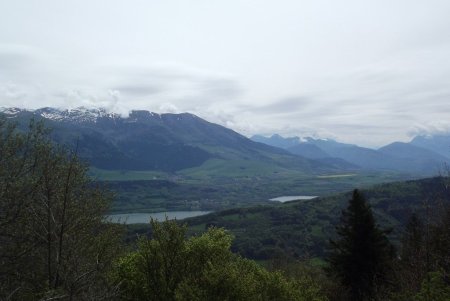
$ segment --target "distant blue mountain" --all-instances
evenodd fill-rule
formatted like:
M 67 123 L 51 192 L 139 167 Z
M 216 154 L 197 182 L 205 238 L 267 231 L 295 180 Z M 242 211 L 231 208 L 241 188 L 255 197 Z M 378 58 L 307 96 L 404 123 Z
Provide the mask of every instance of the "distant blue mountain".
M 327 158 L 331 157 L 331 156 L 319 147 L 311 143 L 300 143 L 295 145 L 285 148 L 285 149 L 294 154 L 302 156 L 307 158 L 314 159 L 320 159 Z
M 410 143 L 410 144 L 424 148 L 432 151 L 441 155 L 445 157 L 450 158 L 450 134 L 445 135 L 441 134 L 437 135 L 429 135 L 425 136 L 425 135 L 416 136 Z
M 404 166 L 403 168 L 406 170 L 410 167 L 414 169 L 423 170 L 423 171 L 430 170 L 437 170 L 442 169 L 444 164 L 448 164 L 450 161 L 450 159 L 439 154 L 431 150 L 420 147 L 410 143 L 396 142 L 390 144 L 377 150 L 380 152 L 391 157 L 398 158 L 399 162 L 403 162 Z
M 259 135 L 255 135 L 251 137 L 251 140 L 269 145 L 280 148 L 286 149 L 293 146 L 297 145 L 300 143 L 300 139 L 297 137 L 290 137 L 284 138 L 277 134 L 275 134 L 270 137 L 267 137 Z
M 358 146 L 353 144 L 349 144 L 341 143 L 331 139 L 316 139 L 309 137 L 304 138 L 294 137 L 284 138 L 279 135 L 274 135 L 270 137 L 257 136 L 258 140 L 267 144 L 283 148 L 290 152 L 307 158 L 320 160 L 324 163 L 333 159 L 339 159 L 351 165 L 370 170 L 388 170 L 404 172 L 423 175 L 435 175 L 439 173 L 444 165 L 450 163 L 450 158 L 442 155 L 437 151 L 444 152 L 446 148 L 450 149 L 450 137 L 444 136 L 436 137 L 436 139 L 419 137 L 410 143 L 406 143 L 396 142 L 381 148 L 377 150 Z

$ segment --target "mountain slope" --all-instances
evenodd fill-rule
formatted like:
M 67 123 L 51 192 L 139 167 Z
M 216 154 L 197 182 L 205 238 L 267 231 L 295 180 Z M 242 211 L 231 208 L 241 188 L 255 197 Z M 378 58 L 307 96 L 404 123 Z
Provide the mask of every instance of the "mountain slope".
M 416 169 L 420 169 L 424 171 L 431 169 L 438 170 L 450 162 L 450 159 L 430 150 L 420 147 L 414 145 L 409 143 L 395 142 L 390 144 L 379 149 L 378 151 L 383 153 L 392 157 L 398 158 L 404 161 L 406 165 L 413 165 Z
M 315 157 L 315 159 L 336 158 L 348 163 L 354 165 L 367 169 L 380 170 L 395 170 L 399 166 L 395 159 L 371 149 L 360 147 L 356 145 L 342 143 L 329 139 L 316 139 L 309 137 L 301 139 L 297 137 L 283 138 L 278 135 L 274 135 L 270 138 L 266 138 L 266 143 L 274 143 L 274 141 L 279 145 L 283 144 L 279 141 L 285 139 L 294 144 L 286 148 L 290 152 L 308 157 Z M 399 168 L 402 169 L 403 165 Z
M 332 157 L 330 155 L 317 146 L 313 144 L 307 143 L 301 143 L 285 148 L 290 152 L 307 158 L 314 159 L 320 159 Z
M 442 135 L 424 135 L 416 136 L 410 143 L 410 144 L 424 148 L 435 152 L 445 157 L 450 158 L 450 135 L 440 134 Z
M 404 165 L 400 163 L 396 159 L 372 149 L 366 148 L 351 144 L 340 143 L 331 139 L 320 139 L 306 138 L 307 143 L 314 145 L 326 153 L 331 157 L 338 158 L 346 161 L 366 169 L 377 170 L 404 170 Z
M 75 144 L 80 157 L 87 159 L 93 167 L 109 170 L 156 170 L 171 172 L 212 166 L 217 170 L 231 169 L 230 173 L 246 171 L 258 173 L 258 169 L 269 173 L 286 169 L 309 173 L 320 170 L 336 170 L 333 166 L 293 155 L 284 150 L 253 141 L 229 129 L 206 121 L 192 114 L 158 114 L 145 111 L 132 111 L 128 117 L 108 113 L 104 110 L 79 108 L 70 110 L 59 110 L 52 108 L 44 108 L 33 111 L 10 108 L 3 110 L 3 115 L 10 119 L 16 120 L 25 125 L 30 118 L 42 119 L 53 129 L 52 134 L 55 141 L 75 148 Z
M 329 163 L 333 160 L 340 159 L 342 163 L 346 162 L 367 170 L 388 171 L 396 171 L 415 174 L 423 176 L 439 174 L 444 164 L 450 162 L 447 158 L 429 149 L 413 145 L 414 141 L 417 144 L 425 144 L 421 139 L 413 140 L 411 143 L 404 143 L 396 142 L 377 150 L 338 142 L 331 139 L 322 139 L 290 137 L 286 139 L 285 145 L 296 143 L 292 146 L 285 147 L 287 151 L 309 158 L 313 158 L 319 160 L 323 163 Z M 278 135 L 274 139 L 270 138 L 265 139 L 266 143 L 272 143 L 275 141 L 278 145 L 282 145 L 282 137 Z M 445 139 L 432 140 L 428 139 L 427 141 L 433 141 L 442 148 L 445 146 Z M 427 145 L 431 148 L 430 143 Z M 450 138 L 448 141 L 450 146 Z
M 280 148 L 286 149 L 293 146 L 297 145 L 301 142 L 300 141 L 299 137 L 289 137 L 285 138 L 277 134 L 275 134 L 270 137 L 266 137 L 259 135 L 255 135 L 250 138 L 251 140 L 269 145 Z

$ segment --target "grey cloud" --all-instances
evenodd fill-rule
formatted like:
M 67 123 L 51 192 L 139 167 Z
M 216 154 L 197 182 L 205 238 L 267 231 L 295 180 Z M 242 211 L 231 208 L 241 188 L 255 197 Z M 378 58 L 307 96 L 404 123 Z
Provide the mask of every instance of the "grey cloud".
M 419 135 L 430 135 L 449 134 L 450 132 L 450 122 L 438 121 L 429 121 L 429 122 L 418 124 L 414 124 L 412 128 L 408 131 L 408 135 L 412 137 Z
M 173 64 L 153 64 L 147 65 L 134 61 L 118 63 L 106 61 L 97 67 L 105 72 L 115 74 L 119 74 L 125 78 L 144 78 L 148 80 L 186 80 L 190 80 L 198 78 L 198 72 L 191 70 L 185 66 Z
M 200 79 L 199 84 L 203 90 L 212 96 L 217 96 L 225 98 L 234 98 L 238 96 L 242 93 L 242 89 L 237 81 L 229 79 L 219 78 L 211 78 L 207 79 Z
M 26 97 L 27 94 L 24 89 L 15 85 L 11 84 L 8 84 L 0 86 L 0 95 L 1 95 L 7 99 L 20 99 Z
M 17 80 L 21 80 L 30 76 L 30 74 L 34 74 L 36 65 L 39 65 L 40 57 L 41 53 L 36 49 L 31 47 L 27 47 L 18 45 L 4 45 L 0 44 L 0 81 L 2 78 L 7 81 Z
M 275 114 L 292 113 L 304 109 L 308 107 L 315 102 L 313 99 L 308 97 L 299 96 L 297 97 L 292 97 L 286 98 L 273 102 L 269 104 L 260 106 L 256 105 L 248 106 L 248 105 L 243 107 L 254 112 L 262 113 Z
M 181 109 L 188 110 L 201 106 L 207 106 L 214 102 L 226 100 L 233 100 L 242 94 L 242 89 L 238 81 L 230 77 L 212 73 L 207 71 L 198 70 L 181 65 L 170 64 L 166 66 L 162 65 L 149 66 L 132 64 L 115 65 L 114 63 L 109 65 L 106 61 L 101 68 L 105 74 L 114 74 L 106 81 L 106 86 L 112 87 L 112 89 L 120 91 L 123 97 L 136 97 L 142 101 L 146 100 L 149 101 L 148 97 L 156 99 L 161 103 L 167 102 L 172 103 Z
M 364 84 L 377 84 L 375 85 L 383 84 L 395 81 L 402 77 L 402 74 L 398 72 L 394 72 L 393 70 L 389 69 L 383 69 L 381 66 L 376 69 L 368 69 L 358 70 L 354 72 L 349 75 L 349 80 L 355 81 Z
M 155 85 L 146 85 L 144 84 L 140 85 L 136 84 L 132 85 L 132 84 L 128 85 L 124 84 L 125 85 L 121 85 L 113 87 L 114 90 L 119 90 L 122 94 L 126 94 L 134 96 L 146 96 L 159 93 L 163 90 L 162 87 L 159 87 Z
M 25 67 L 27 65 L 32 61 L 30 57 L 22 53 L 10 52 L 0 51 L 0 68 L 5 71 L 6 70 L 10 71 L 13 70 Z

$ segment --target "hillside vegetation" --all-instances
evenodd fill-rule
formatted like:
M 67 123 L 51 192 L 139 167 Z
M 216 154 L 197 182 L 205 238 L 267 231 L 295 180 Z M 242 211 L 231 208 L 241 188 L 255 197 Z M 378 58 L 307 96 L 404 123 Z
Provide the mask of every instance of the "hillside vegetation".
M 328 239 L 334 236 L 334 228 L 337 223 L 341 212 L 351 195 L 351 191 L 310 200 L 293 201 L 286 203 L 244 208 L 231 209 L 185 220 L 188 224 L 191 233 L 200 233 L 212 225 L 230 230 L 236 236 L 232 249 L 246 257 L 264 260 L 284 256 L 288 256 L 296 258 L 309 258 L 318 257 L 323 258 L 326 254 Z M 443 204 L 448 204 L 450 200 L 447 188 L 449 179 L 444 177 L 436 177 L 427 179 L 383 184 L 362 190 L 373 209 L 379 223 L 386 227 L 391 227 L 395 230 L 390 234 L 390 238 L 398 245 L 405 225 L 410 215 L 414 212 L 423 215 L 426 211 L 435 212 L 439 210 Z
M 361 187 L 368 187 L 383 181 L 394 181 L 406 177 L 393 173 L 352 173 L 342 174 L 336 173 L 317 175 L 296 175 L 291 173 L 281 174 L 277 173 L 258 177 L 244 177 L 234 178 L 226 177 L 215 179 L 204 177 L 203 181 L 174 178 L 145 180 L 98 181 L 116 193 L 112 206 L 112 212 L 151 212 L 185 210 L 210 210 L 217 211 L 231 208 L 273 204 L 269 199 L 285 195 L 326 195 L 351 189 L 357 185 Z

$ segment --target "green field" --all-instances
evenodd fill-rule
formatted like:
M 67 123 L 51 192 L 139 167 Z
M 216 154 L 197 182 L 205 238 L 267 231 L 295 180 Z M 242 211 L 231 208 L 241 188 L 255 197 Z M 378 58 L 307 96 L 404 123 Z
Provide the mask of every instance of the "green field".
M 103 181 L 126 181 L 149 180 L 154 180 L 163 179 L 165 180 L 170 179 L 170 174 L 164 172 L 154 171 L 134 171 L 122 170 L 124 171 L 116 170 L 109 170 L 99 169 L 92 166 L 89 171 L 90 176 L 95 179 Z
M 323 175 L 316 176 L 319 178 L 324 178 L 322 179 L 331 178 L 335 178 L 350 177 L 354 177 L 358 175 L 354 173 L 350 173 L 352 174 L 337 174 Z
M 350 175 L 308 175 L 285 170 L 275 173 L 262 172 L 259 176 L 248 176 L 250 166 L 241 173 L 235 173 L 231 176 L 218 175 L 214 177 L 207 176 L 207 170 L 193 172 L 185 169 L 184 173 L 169 174 L 137 171 L 126 172 L 95 170 L 91 171 L 98 180 L 102 182 L 116 194 L 111 211 L 117 213 L 198 210 L 216 211 L 231 208 L 270 204 L 269 199 L 281 196 L 292 195 L 312 195 L 323 196 L 338 192 L 350 190 L 356 187 L 361 188 L 384 182 L 390 182 L 407 178 L 407 176 L 393 173 L 354 173 Z M 232 170 L 236 166 L 231 166 L 228 170 Z

